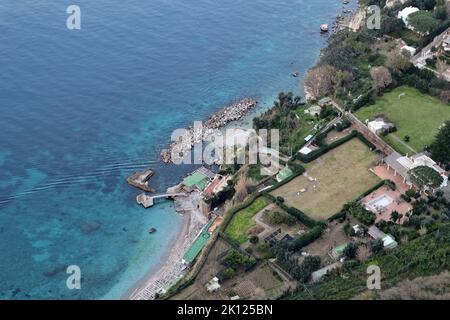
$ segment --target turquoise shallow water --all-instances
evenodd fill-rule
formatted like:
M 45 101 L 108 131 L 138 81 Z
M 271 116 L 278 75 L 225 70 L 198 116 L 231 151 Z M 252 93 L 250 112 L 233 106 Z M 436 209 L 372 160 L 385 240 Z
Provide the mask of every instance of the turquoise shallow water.
M 82 11 L 82 31 L 68 31 L 65 26 L 67 3 L 54 0 L 3 0 L 0 7 L 0 299 L 76 299 L 117 298 L 160 262 L 180 228 L 182 219 L 175 213 L 171 202 L 162 202 L 147 212 L 136 205 L 135 196 L 139 193 L 125 184 L 125 177 L 136 170 L 152 167 L 158 172 L 152 184 L 161 190 L 175 183 L 192 168 L 165 166 L 159 162 L 159 150 L 167 144 L 173 129 L 187 126 L 194 120 L 201 120 L 218 108 L 236 99 L 251 95 L 267 107 L 280 90 L 298 91 L 298 80 L 289 76 L 294 70 L 303 73 L 314 63 L 325 40 L 317 31 L 322 22 L 330 23 L 341 7 L 341 0 L 220 1 L 206 0 L 140 1 L 76 0 Z M 82 290 L 67 290 L 65 267 L 73 264 L 81 266 Z M 146 230 L 154 225 L 159 231 L 151 237 Z

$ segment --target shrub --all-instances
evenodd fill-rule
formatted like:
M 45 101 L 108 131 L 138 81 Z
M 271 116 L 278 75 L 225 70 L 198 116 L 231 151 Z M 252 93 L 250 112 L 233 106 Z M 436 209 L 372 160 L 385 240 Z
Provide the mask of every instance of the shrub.
M 251 242 L 249 243 L 256 244 L 260 241 L 259 240 L 258 236 L 251 236 L 249 240 Z
M 358 249 L 358 245 L 357 245 L 354 243 L 349 243 L 345 248 L 343 252 L 344 256 L 349 259 L 354 259 L 356 256 Z
M 236 272 L 232 267 L 224 269 L 221 273 L 220 271 L 219 278 L 220 278 L 224 280 L 233 278 L 235 276 Z
M 324 230 L 323 226 L 318 225 L 310 230 L 308 233 L 304 234 L 297 238 L 291 246 L 292 251 L 297 251 L 316 240 L 317 239 L 321 236 Z
M 351 214 L 354 217 L 363 224 L 367 225 L 371 225 L 375 222 L 376 218 L 375 214 L 365 209 L 361 204 L 354 202 L 348 204 L 344 206 L 344 210 Z

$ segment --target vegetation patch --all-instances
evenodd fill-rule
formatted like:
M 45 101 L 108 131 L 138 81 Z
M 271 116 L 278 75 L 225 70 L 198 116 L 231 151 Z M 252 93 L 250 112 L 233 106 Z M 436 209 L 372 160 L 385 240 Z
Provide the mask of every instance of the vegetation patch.
M 379 115 L 383 114 L 393 121 L 397 129 L 396 133 L 391 133 L 383 138 L 400 153 L 409 154 L 416 152 L 420 152 L 427 146 L 431 145 L 442 124 L 446 121 L 450 119 L 450 107 L 444 104 L 437 99 L 428 95 L 424 94 L 413 88 L 405 86 L 397 88 L 377 99 L 375 104 L 371 106 L 361 108 L 356 112 L 356 116 L 362 121 L 371 120 L 375 118 Z
M 362 264 L 354 263 L 344 266 L 339 274 L 330 275 L 322 282 L 315 285 L 309 286 L 307 291 L 302 290 L 292 296 L 293 299 L 317 299 L 321 300 L 338 299 L 351 299 L 368 288 L 366 287 L 367 275 L 366 270 L 369 265 L 378 265 L 382 271 L 381 285 L 383 289 L 389 288 L 401 281 L 422 276 L 434 275 L 446 270 L 450 267 L 450 235 L 450 225 L 445 225 L 433 233 L 405 244 L 396 251 L 387 255 L 380 254 Z
M 248 231 L 257 224 L 252 219 L 255 214 L 256 214 L 267 206 L 271 202 L 264 197 L 259 197 L 249 206 L 244 209 L 237 212 L 233 217 L 224 234 L 234 241 L 240 244 L 246 242 L 249 238 Z

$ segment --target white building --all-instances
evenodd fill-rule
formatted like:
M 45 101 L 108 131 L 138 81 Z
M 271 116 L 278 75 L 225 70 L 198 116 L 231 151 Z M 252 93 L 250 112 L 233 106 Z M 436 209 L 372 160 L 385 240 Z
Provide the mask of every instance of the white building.
M 410 28 L 408 20 L 408 16 L 413 13 L 416 12 L 420 11 L 417 7 L 413 7 L 409 6 L 411 7 L 407 7 L 400 11 L 399 12 L 397 17 L 400 19 L 402 19 L 406 27 Z
M 320 113 L 322 109 L 323 108 L 318 105 L 314 105 L 304 111 L 305 114 L 308 114 L 312 116 L 316 116 L 320 115 Z
M 217 277 L 213 277 L 206 285 L 206 287 L 207 291 L 211 293 L 212 292 L 217 291 L 221 287 L 219 283 L 219 279 Z
M 447 34 L 443 41 L 443 44 L 442 44 L 445 51 L 448 52 L 450 51 L 450 33 L 448 34 Z
M 402 156 L 395 152 L 390 155 L 383 160 L 387 165 L 389 169 L 393 168 L 395 176 L 397 173 L 404 178 L 404 182 L 411 185 L 409 174 L 409 171 L 417 167 L 422 166 L 426 166 L 431 168 L 438 172 L 442 176 L 443 180 L 441 187 L 446 187 L 448 183 L 448 178 L 445 171 L 433 160 L 424 153 L 417 154 L 411 157 L 406 156 Z
M 401 52 L 405 51 L 409 53 L 411 57 L 415 55 L 417 50 L 415 50 L 417 49 L 411 46 L 406 45 L 400 48 Z
M 394 128 L 394 124 L 389 122 L 384 119 L 380 118 L 378 118 L 374 120 L 367 123 L 369 130 L 378 135 L 393 128 Z

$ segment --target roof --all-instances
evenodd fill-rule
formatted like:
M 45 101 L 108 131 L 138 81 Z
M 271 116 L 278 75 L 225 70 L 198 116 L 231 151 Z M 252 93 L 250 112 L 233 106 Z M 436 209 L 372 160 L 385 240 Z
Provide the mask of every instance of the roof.
M 409 15 L 415 12 L 420 11 L 420 9 L 416 7 L 410 7 L 412 6 L 408 7 L 407 7 L 400 11 L 399 12 L 397 17 L 402 19 L 405 24 L 408 24 L 408 19 L 407 19 Z
M 299 153 L 306 155 L 313 151 L 312 149 L 307 146 L 305 146 L 299 150 Z
M 322 107 L 318 105 L 314 105 L 304 110 L 305 115 L 306 114 L 309 114 L 313 116 L 315 115 L 319 115 L 322 109 Z
M 372 226 L 368 228 L 368 233 L 372 238 L 377 239 L 382 239 L 387 236 L 386 235 L 386 234 L 379 229 L 375 226 Z
M 292 176 L 293 174 L 292 170 L 286 166 L 278 173 L 276 179 L 280 182 Z
M 206 224 L 192 245 L 183 257 L 183 262 L 186 264 L 191 264 L 195 259 L 207 243 L 209 239 L 211 236 L 209 232 L 208 231 L 209 228 L 212 224 L 214 220 L 212 220 Z
M 318 102 L 320 106 L 325 106 L 323 105 L 331 104 L 332 100 L 330 97 L 326 97 L 324 98 L 323 98 Z
M 396 247 L 397 247 L 398 243 L 395 240 L 391 235 L 386 235 L 382 240 L 385 248 L 392 249 Z
M 394 152 L 388 156 L 384 159 L 384 162 L 392 168 L 399 174 L 405 178 L 408 178 L 408 169 L 398 161 L 400 158 L 404 158 L 399 154 L 400 153 Z
M 334 263 L 316 271 L 311 274 L 311 278 L 312 282 L 316 282 L 321 280 L 326 274 L 334 269 L 338 268 L 340 264 L 338 263 Z
M 191 187 L 195 186 L 201 190 L 205 189 L 207 183 L 210 178 L 207 174 L 207 173 L 200 170 L 197 170 L 183 180 L 183 185 L 188 186 L 186 187 Z
M 406 50 L 412 55 L 414 55 L 416 52 L 417 51 L 416 48 L 415 48 L 411 46 L 406 45 L 402 47 L 401 46 L 401 50 Z

